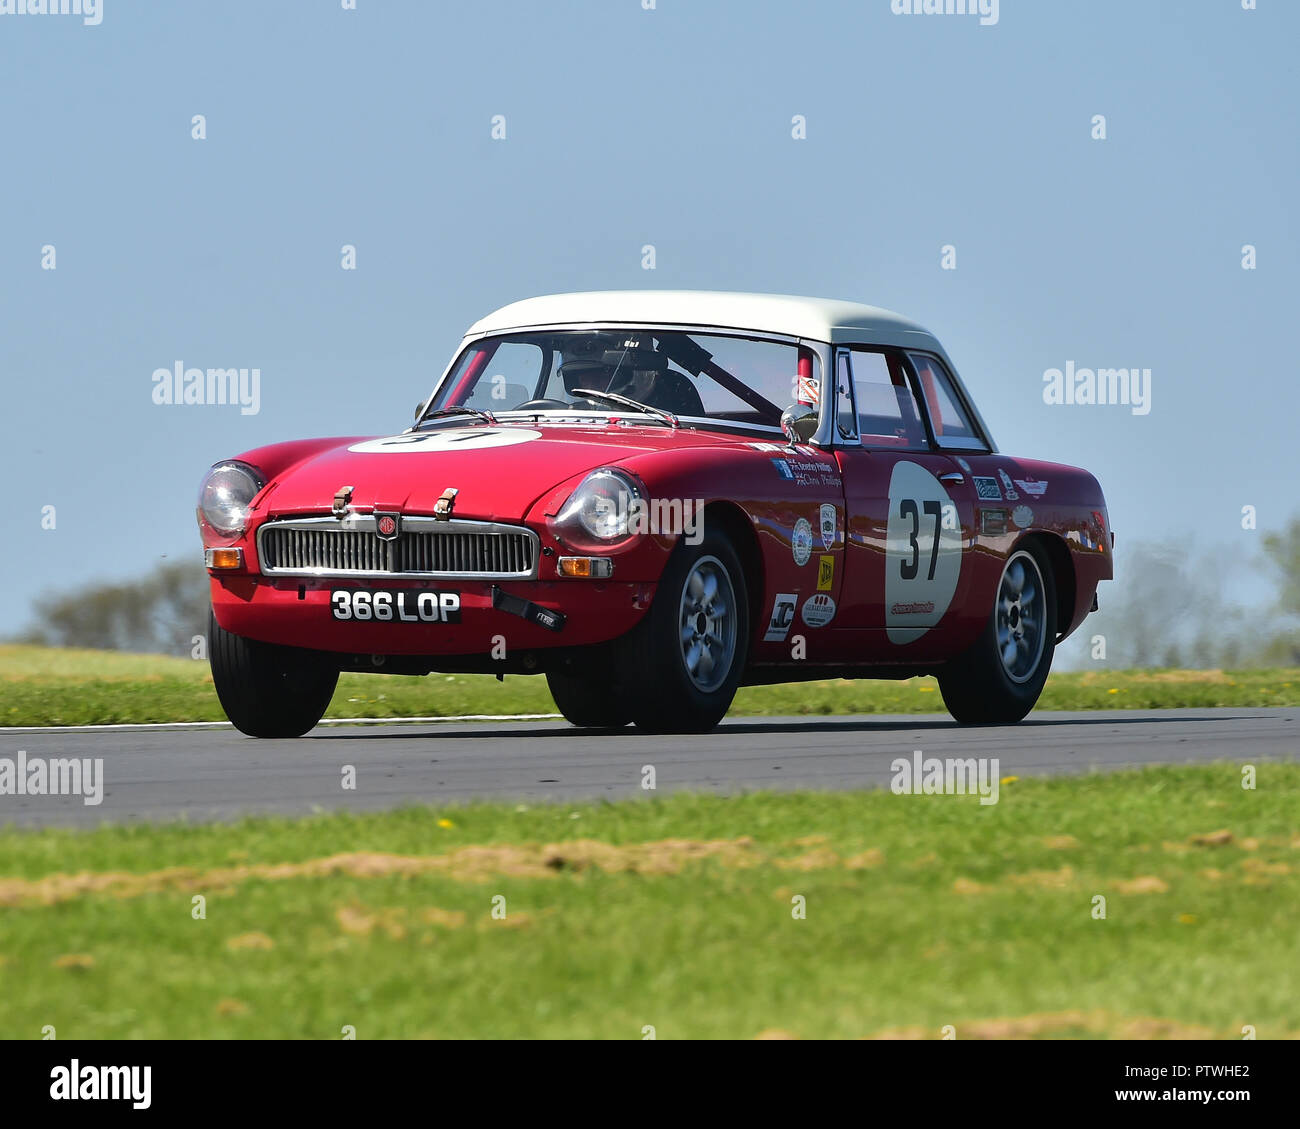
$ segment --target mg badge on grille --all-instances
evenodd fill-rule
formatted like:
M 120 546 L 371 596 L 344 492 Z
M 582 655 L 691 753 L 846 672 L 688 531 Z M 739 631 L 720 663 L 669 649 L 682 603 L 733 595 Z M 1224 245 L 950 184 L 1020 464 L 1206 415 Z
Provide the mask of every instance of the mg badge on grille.
M 377 512 L 374 513 L 376 534 L 381 540 L 392 541 L 399 537 L 401 525 L 401 517 L 400 513 Z

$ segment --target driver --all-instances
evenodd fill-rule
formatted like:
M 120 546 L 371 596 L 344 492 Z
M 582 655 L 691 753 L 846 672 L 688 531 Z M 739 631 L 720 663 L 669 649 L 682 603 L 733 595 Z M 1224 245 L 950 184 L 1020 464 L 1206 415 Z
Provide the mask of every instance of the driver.
M 574 339 L 566 344 L 562 354 L 563 358 L 558 370 L 567 394 L 571 397 L 578 398 L 577 389 L 606 391 L 616 366 L 604 363 L 606 353 L 616 348 L 617 342 L 611 335 L 594 334 Z

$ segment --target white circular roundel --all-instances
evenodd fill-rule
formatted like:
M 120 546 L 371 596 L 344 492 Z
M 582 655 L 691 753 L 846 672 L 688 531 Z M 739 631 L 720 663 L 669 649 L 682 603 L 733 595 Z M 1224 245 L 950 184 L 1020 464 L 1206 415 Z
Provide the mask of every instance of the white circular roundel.
M 804 518 L 799 518 L 794 527 L 792 537 L 792 554 L 796 565 L 801 567 L 807 564 L 812 552 L 812 528 L 810 522 Z
M 961 567 L 962 534 L 955 504 L 937 478 L 916 462 L 902 461 L 896 463 L 890 479 L 886 550 L 885 617 L 888 640 L 902 645 L 916 640 L 941 621 L 955 593 Z
M 825 593 L 817 593 L 807 599 L 802 606 L 801 613 L 804 622 L 814 628 L 822 627 L 831 622 L 836 612 L 836 604 L 832 597 Z
M 350 446 L 348 450 L 355 453 L 440 453 L 452 451 L 491 449 L 514 445 L 540 438 L 541 433 L 531 429 L 508 427 L 466 427 L 399 435 L 385 438 L 369 440 Z

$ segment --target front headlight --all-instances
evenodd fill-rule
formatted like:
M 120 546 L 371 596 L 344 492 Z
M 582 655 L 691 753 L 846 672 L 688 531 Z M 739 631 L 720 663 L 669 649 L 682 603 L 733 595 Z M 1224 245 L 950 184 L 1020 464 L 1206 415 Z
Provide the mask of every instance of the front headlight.
M 262 488 L 264 481 L 255 469 L 243 463 L 233 461 L 217 464 L 208 472 L 200 488 L 198 507 L 200 522 L 205 522 L 220 535 L 234 536 L 243 532 L 249 519 L 249 507 L 253 498 Z
M 629 537 L 629 523 L 634 503 L 643 497 L 635 481 L 626 473 L 610 468 L 603 468 L 590 473 L 569 498 L 555 521 L 560 528 L 583 533 L 599 542 L 612 542 Z

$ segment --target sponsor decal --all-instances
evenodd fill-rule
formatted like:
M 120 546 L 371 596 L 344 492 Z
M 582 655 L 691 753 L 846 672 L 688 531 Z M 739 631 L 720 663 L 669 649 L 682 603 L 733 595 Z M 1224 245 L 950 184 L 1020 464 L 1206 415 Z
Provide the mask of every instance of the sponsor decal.
M 802 618 L 809 627 L 818 628 L 825 626 L 833 619 L 837 609 L 835 602 L 831 596 L 823 593 L 817 593 L 804 602 L 801 611 Z
M 797 457 L 788 450 L 785 457 L 780 459 L 774 458 L 770 460 L 784 478 L 804 487 L 828 486 L 837 488 L 842 485 L 836 466 L 833 462 L 807 457 Z
M 779 594 L 775 597 L 772 611 L 764 638 L 764 642 L 784 642 L 794 620 L 798 601 L 798 594 Z
M 1012 512 L 1011 516 L 1014 523 L 1021 528 L 1027 528 L 1033 525 L 1034 517 L 1033 509 L 1026 505 L 1018 505 Z
M 834 578 L 834 557 L 830 555 L 821 555 L 819 559 L 817 588 L 820 593 L 832 590 Z
M 820 508 L 820 530 L 822 543 L 825 549 L 831 549 L 836 542 L 838 523 L 838 516 L 836 507 L 831 504 L 822 504 Z
M 540 438 L 542 433 L 534 430 L 509 426 L 457 428 L 401 435 L 364 441 L 350 446 L 347 451 L 354 453 L 413 453 L 418 454 L 500 448 L 528 442 Z
M 1002 500 L 1002 494 L 997 479 L 992 477 L 974 477 L 973 480 L 978 498 L 982 500 Z
M 461 623 L 461 601 L 459 592 L 441 590 L 423 589 L 376 590 L 372 589 L 336 589 L 331 592 L 331 615 L 336 621 L 427 623 Z
M 893 616 L 922 615 L 931 615 L 934 611 L 934 603 L 929 601 L 922 602 L 898 603 L 891 606 L 889 613 Z
M 999 470 L 998 475 L 1001 481 L 1005 494 L 1006 499 L 1012 501 L 1018 500 L 1019 495 L 1015 490 L 1011 479 L 1005 470 Z
M 813 542 L 811 525 L 806 518 L 799 518 L 794 527 L 792 535 L 792 553 L 796 565 L 801 567 L 807 564 L 811 555 Z
M 1044 494 L 1048 486 L 1047 480 L 1015 480 L 1016 484 L 1029 495 L 1037 497 Z
M 1007 511 L 1003 509 L 988 509 L 981 511 L 981 532 L 986 535 L 1000 535 L 1007 532 Z

